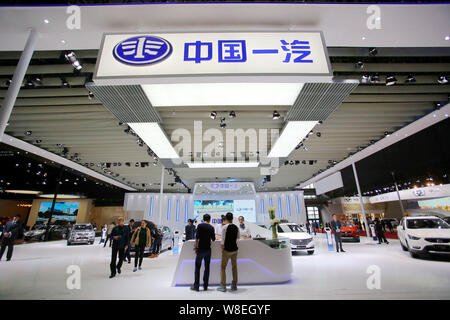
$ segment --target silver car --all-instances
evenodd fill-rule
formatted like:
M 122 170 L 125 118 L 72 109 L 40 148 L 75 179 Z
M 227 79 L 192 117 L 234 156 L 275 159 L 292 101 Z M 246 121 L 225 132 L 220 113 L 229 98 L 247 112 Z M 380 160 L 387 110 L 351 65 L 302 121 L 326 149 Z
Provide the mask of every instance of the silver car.
M 69 246 L 73 244 L 78 244 L 82 243 L 89 244 L 93 244 L 95 240 L 95 230 L 93 226 L 89 223 L 76 223 L 70 231 L 67 240 L 67 245 Z

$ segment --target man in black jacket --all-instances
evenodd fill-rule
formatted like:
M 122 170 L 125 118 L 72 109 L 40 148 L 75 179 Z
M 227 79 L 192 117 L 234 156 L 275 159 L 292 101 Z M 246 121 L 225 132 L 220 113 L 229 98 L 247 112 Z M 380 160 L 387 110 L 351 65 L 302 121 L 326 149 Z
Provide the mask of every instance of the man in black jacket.
M 16 215 L 13 219 L 5 224 L 3 228 L 0 255 L 0 261 L 6 249 L 6 247 L 8 247 L 7 256 L 7 261 L 10 261 L 12 257 L 14 245 L 14 242 L 19 233 L 21 226 L 19 222 L 21 216 L 20 215 Z
M 339 252 L 339 247 L 341 252 L 345 252 L 343 249 L 342 245 L 341 230 L 341 223 L 338 219 L 336 215 L 337 214 L 333 214 L 333 219 L 330 224 L 332 229 L 335 236 L 336 248 L 337 252 Z
M 129 238 L 127 243 L 128 245 L 127 249 L 125 251 L 125 258 L 127 259 L 128 263 L 131 263 L 131 252 L 130 247 L 131 247 L 130 243 L 131 239 L 134 229 L 134 223 L 135 223 L 134 219 L 131 219 L 129 222 L 128 226 L 126 226 L 128 229 L 128 236 Z
M 389 243 L 385 237 L 382 223 L 380 222 L 378 218 L 376 218 L 375 221 L 375 230 L 376 236 L 378 240 L 378 244 L 381 244 L 383 239 L 383 241 L 384 243 L 389 244 Z
M 117 271 L 120 275 L 122 264 L 124 259 L 124 255 L 125 251 L 128 247 L 129 241 L 129 228 L 124 225 L 124 218 L 119 216 L 118 221 L 118 226 L 114 227 L 111 233 L 112 245 L 112 253 L 110 266 L 111 272 L 110 278 L 115 277 Z M 119 256 L 119 260 L 117 264 L 116 263 L 117 259 L 117 255 Z
M 193 223 L 193 220 L 191 219 L 188 220 L 188 225 L 185 226 L 185 231 L 186 239 L 185 239 L 186 241 L 191 240 L 195 238 L 195 233 L 196 229 Z

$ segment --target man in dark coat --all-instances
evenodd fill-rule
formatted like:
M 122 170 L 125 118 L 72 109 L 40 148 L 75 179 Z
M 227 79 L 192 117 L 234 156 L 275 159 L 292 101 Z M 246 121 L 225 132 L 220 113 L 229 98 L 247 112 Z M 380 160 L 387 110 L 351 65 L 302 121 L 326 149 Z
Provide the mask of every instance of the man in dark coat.
M 336 215 L 337 214 L 333 214 L 333 219 L 330 224 L 333 231 L 335 237 L 336 247 L 337 252 L 339 252 L 339 248 L 341 252 L 345 252 L 343 249 L 342 244 L 341 231 L 341 227 L 342 227 L 341 223 L 338 219 Z
M 114 227 L 111 233 L 112 245 L 112 253 L 110 266 L 111 272 L 110 278 L 116 277 L 116 272 L 120 274 L 121 273 L 121 269 L 125 254 L 125 250 L 128 248 L 129 242 L 129 228 L 124 225 L 124 218 L 119 216 L 118 221 L 118 225 Z M 119 260 L 116 264 L 117 258 L 117 254 L 119 256 Z
M 378 218 L 376 218 L 375 221 L 375 230 L 376 236 L 378 240 L 378 244 L 381 244 L 383 239 L 383 241 L 384 243 L 389 244 L 389 243 L 385 237 L 382 223 L 380 222 Z
M 188 225 L 185 226 L 186 241 L 191 240 L 195 238 L 195 233 L 196 229 L 193 223 L 193 220 L 191 219 L 188 220 Z
M 14 245 L 14 242 L 20 232 L 21 226 L 19 222 L 21 216 L 20 215 L 16 215 L 13 219 L 5 224 L 3 228 L 2 235 L 0 255 L 0 261 L 6 249 L 6 247 L 8 247 L 7 256 L 7 261 L 10 261 L 12 257 Z

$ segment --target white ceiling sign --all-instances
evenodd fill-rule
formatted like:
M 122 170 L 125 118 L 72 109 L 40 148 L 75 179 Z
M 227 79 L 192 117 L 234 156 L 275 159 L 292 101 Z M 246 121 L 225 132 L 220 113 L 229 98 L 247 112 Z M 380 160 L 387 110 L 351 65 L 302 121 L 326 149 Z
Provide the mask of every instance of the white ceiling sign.
M 95 84 L 135 84 L 201 82 L 211 82 L 211 78 L 217 78 L 212 82 L 312 82 L 317 81 L 326 82 L 331 80 L 332 72 L 322 32 L 267 32 L 241 33 L 237 32 L 225 33 L 172 33 L 104 34 L 94 79 Z

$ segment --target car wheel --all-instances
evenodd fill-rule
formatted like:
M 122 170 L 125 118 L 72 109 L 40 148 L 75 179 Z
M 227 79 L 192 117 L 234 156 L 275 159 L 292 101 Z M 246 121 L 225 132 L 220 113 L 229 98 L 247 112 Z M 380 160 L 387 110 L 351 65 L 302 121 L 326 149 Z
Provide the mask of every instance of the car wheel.
M 355 241 L 358 243 L 360 243 L 360 238 L 357 238 Z
M 94 241 L 90 241 L 89 244 L 92 245 L 94 244 Z
M 67 245 L 68 246 L 72 245 L 71 244 L 68 240 Z
M 400 240 L 401 247 L 403 251 L 408 251 L 408 248 L 406 246 L 405 247 L 401 241 Z
M 309 255 L 312 255 L 314 252 L 314 250 L 311 250 L 307 251 Z
M 416 258 L 416 259 L 419 258 L 419 254 L 418 254 L 414 252 L 410 252 L 411 257 Z

